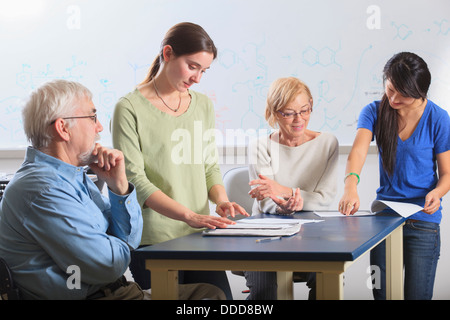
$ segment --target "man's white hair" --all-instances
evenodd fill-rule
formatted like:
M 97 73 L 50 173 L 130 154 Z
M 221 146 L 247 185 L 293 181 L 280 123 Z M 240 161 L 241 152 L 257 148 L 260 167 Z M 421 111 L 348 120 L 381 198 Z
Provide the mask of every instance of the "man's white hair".
M 33 91 L 22 112 L 24 129 L 26 136 L 34 148 L 39 149 L 46 148 L 53 138 L 51 132 L 51 123 L 57 119 L 60 118 L 73 116 L 75 111 L 79 106 L 79 102 L 83 99 L 92 99 L 92 92 L 81 84 L 76 82 L 59 79 L 48 82 Z M 68 119 L 68 125 L 71 126 L 73 122 Z

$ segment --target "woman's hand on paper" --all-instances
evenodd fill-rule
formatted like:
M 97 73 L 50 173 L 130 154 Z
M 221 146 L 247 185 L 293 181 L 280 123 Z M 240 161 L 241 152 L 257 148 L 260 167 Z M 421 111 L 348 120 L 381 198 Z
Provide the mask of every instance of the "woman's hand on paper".
M 347 215 L 352 215 L 356 213 L 359 210 L 360 202 L 357 192 L 345 192 L 343 196 L 339 202 L 339 204 L 338 211 L 343 214 L 349 216 Z
M 249 215 L 244 208 L 239 205 L 235 202 L 226 201 L 222 201 L 217 204 L 215 212 L 220 216 L 225 218 L 229 216 L 234 217 L 239 214 L 246 216 L 250 216 Z
M 235 224 L 235 222 L 226 218 L 208 215 L 202 215 L 194 213 L 192 213 L 192 214 L 185 222 L 190 226 L 193 228 L 206 228 L 211 229 L 222 228 L 226 228 L 228 225 Z

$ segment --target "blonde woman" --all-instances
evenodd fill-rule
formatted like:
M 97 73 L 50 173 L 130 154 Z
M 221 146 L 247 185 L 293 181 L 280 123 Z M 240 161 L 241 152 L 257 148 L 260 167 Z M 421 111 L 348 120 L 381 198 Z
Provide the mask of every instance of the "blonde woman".
M 336 183 L 338 152 L 338 142 L 335 136 L 329 133 L 310 130 L 308 126 L 313 109 L 313 99 L 308 86 L 295 77 L 277 79 L 269 89 L 266 107 L 266 119 L 271 126 L 278 129 L 272 133 L 250 143 L 249 148 L 249 170 L 251 190 L 249 195 L 254 198 L 253 213 L 290 214 L 302 210 L 315 210 L 327 208 L 334 199 L 337 187 Z M 250 289 L 249 299 L 276 299 L 276 272 L 245 272 L 247 284 Z M 311 288 L 310 299 L 315 298 L 315 274 L 300 274 L 307 281 L 307 285 Z

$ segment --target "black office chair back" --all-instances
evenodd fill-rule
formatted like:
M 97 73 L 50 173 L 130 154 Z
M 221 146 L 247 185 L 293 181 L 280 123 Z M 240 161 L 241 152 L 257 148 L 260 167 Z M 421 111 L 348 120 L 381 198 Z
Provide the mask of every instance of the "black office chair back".
M 0 181 L 0 202 L 1 202 L 5 188 L 6 188 L 6 182 L 5 182 L 1 180 Z
M 0 177 L 0 203 L 7 185 L 14 175 L 13 174 L 9 174 L 5 175 L 1 174 Z
M 2 300 L 20 300 L 20 294 L 18 289 L 15 285 L 8 265 L 6 261 L 1 258 L 0 259 L 0 295 Z

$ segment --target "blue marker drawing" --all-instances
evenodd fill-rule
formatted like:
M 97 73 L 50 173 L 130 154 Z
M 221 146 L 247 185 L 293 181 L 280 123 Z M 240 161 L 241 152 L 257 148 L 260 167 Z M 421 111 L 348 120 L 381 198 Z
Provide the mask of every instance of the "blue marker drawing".
M 368 51 L 372 49 L 372 45 L 368 45 L 370 46 L 365 49 L 364 49 L 360 57 L 357 68 L 355 80 L 352 94 L 349 100 L 345 105 L 343 108 L 344 111 L 350 104 L 354 98 L 357 91 L 357 88 L 359 83 L 359 79 L 362 61 L 365 55 Z

